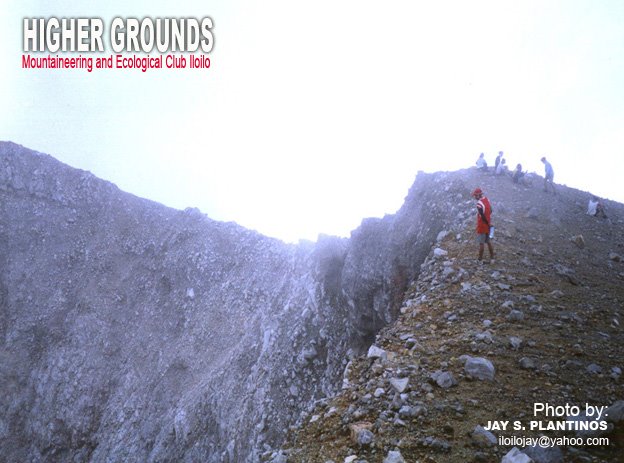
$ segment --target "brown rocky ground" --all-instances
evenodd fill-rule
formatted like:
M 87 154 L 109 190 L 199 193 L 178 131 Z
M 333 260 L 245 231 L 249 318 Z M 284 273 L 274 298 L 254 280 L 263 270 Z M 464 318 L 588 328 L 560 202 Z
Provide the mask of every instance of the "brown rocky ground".
M 496 420 L 520 421 L 526 431 L 493 431 L 496 436 L 575 436 L 574 432 L 529 431 L 529 421 L 566 420 L 562 417 L 534 416 L 533 404 L 610 406 L 624 398 L 621 375 L 624 340 L 622 313 L 624 292 L 624 205 L 607 201 L 608 220 L 587 216 L 585 210 L 589 194 L 559 185 L 557 195 L 544 193 L 539 176 L 528 186 L 515 185 L 508 179 L 470 170 L 446 175 L 445 184 L 466 187 L 462 195 L 440 185 L 440 201 L 465 204 L 465 213 L 459 215 L 452 228 L 434 244 L 417 281 L 408 290 L 399 319 L 379 332 L 374 345 L 383 350 L 353 359 L 345 371 L 345 386 L 339 395 L 319 402 L 300 429 L 293 430 L 282 454 L 273 454 L 273 461 L 304 462 L 391 462 L 403 460 L 389 451 L 399 451 L 405 462 L 499 462 L 514 445 L 487 445 L 486 438 L 473 436 L 474 427 Z M 533 456 L 537 462 L 624 462 L 624 423 L 609 424 L 610 446 L 562 446 Z M 480 185 L 494 206 L 496 261 L 478 266 L 474 238 L 475 205 L 469 191 Z M 466 356 L 489 359 L 496 371 L 492 381 L 471 378 L 465 370 Z

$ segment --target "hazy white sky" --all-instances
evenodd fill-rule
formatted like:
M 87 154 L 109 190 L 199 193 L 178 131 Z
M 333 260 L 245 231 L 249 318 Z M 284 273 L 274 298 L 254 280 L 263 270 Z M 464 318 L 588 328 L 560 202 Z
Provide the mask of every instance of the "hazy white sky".
M 377 2 L 362 0 L 296 2 L 291 0 L 173 1 L 7 1 L 0 19 L 0 137 L 49 154 L 72 166 L 86 169 L 132 193 L 178 208 L 197 207 L 214 219 L 231 220 L 284 240 L 315 239 L 318 233 L 346 235 L 364 218 L 397 211 L 418 171 L 453 170 L 473 165 L 481 151 L 492 164 L 497 151 L 503 150 L 510 166 L 518 162 L 542 175 L 541 155 L 547 155 L 555 169 L 555 180 L 624 203 L 624 1 L 407 1 Z M 107 27 L 114 17 L 213 17 L 215 41 L 211 70 L 147 71 L 21 70 L 23 17 L 101 17 Z

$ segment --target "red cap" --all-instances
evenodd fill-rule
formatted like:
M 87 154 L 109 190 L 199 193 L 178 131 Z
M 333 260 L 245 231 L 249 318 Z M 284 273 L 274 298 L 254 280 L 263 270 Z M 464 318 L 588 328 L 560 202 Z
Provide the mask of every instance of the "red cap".
M 474 197 L 477 197 L 483 194 L 482 190 L 480 188 L 476 188 L 472 193 L 473 198 Z

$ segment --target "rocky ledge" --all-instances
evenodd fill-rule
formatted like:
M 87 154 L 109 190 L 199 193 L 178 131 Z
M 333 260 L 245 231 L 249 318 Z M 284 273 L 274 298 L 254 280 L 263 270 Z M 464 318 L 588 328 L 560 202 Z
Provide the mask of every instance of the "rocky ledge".
M 624 207 L 610 202 L 608 221 L 585 215 L 588 194 L 560 186 L 556 197 L 537 187 L 513 185 L 510 180 L 470 171 L 460 174 L 467 185 L 481 186 L 494 205 L 495 260 L 478 263 L 474 238 L 474 202 L 469 197 L 469 187 L 457 201 L 468 214 L 458 216 L 439 236 L 406 295 L 397 321 L 382 329 L 367 353 L 352 360 L 345 371 L 342 391 L 336 396 L 319 402 L 302 427 L 292 431 L 287 446 L 266 458 L 271 461 L 344 463 L 459 462 L 546 463 L 569 462 L 620 462 L 624 453 L 624 391 L 622 384 L 624 337 L 622 326 L 624 295 L 624 233 Z M 602 413 L 594 431 L 575 430 L 575 423 L 596 420 L 587 416 L 587 406 Z M 551 437 L 551 446 L 543 449 L 527 438 Z M 595 446 L 569 439 L 601 437 L 608 439 Z M 568 431 L 554 430 L 564 421 L 570 422 Z M 441 198 L 449 197 L 440 189 Z

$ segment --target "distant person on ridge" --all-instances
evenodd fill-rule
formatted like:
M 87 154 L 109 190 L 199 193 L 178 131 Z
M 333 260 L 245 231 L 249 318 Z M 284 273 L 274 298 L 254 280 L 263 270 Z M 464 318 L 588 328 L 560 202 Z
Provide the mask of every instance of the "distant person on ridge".
M 484 153 L 481 153 L 479 157 L 476 162 L 476 164 L 479 170 L 481 170 L 487 172 L 488 168 L 487 167 L 487 163 L 484 157 Z
M 545 164 L 545 169 L 544 191 L 548 193 L 548 184 L 554 193 L 552 194 L 556 194 L 555 188 L 553 183 L 554 175 L 554 171 L 552 165 L 547 161 L 545 157 L 541 157 L 541 161 Z
M 495 164 L 494 169 L 495 174 L 498 175 L 498 168 L 501 163 L 503 156 L 503 152 L 501 151 L 499 151 L 498 155 L 495 160 Z
M 518 163 L 512 175 L 512 179 L 514 183 L 521 183 L 521 181 L 525 174 L 522 170 L 522 164 Z
M 598 197 L 592 196 L 589 201 L 588 204 L 587 214 L 593 216 L 598 217 L 607 218 L 606 211 L 604 206 Z
M 477 241 L 479 245 L 478 261 L 482 262 L 484 251 L 484 245 L 487 243 L 491 261 L 494 259 L 494 251 L 490 240 L 491 218 L 492 208 L 488 198 L 484 196 L 482 191 L 480 188 L 476 188 L 471 195 L 477 200 L 477 225 L 476 229 L 477 237 Z
M 508 171 L 507 164 L 506 166 L 506 161 L 503 157 L 500 162 L 496 168 L 495 173 L 497 176 L 506 174 Z

